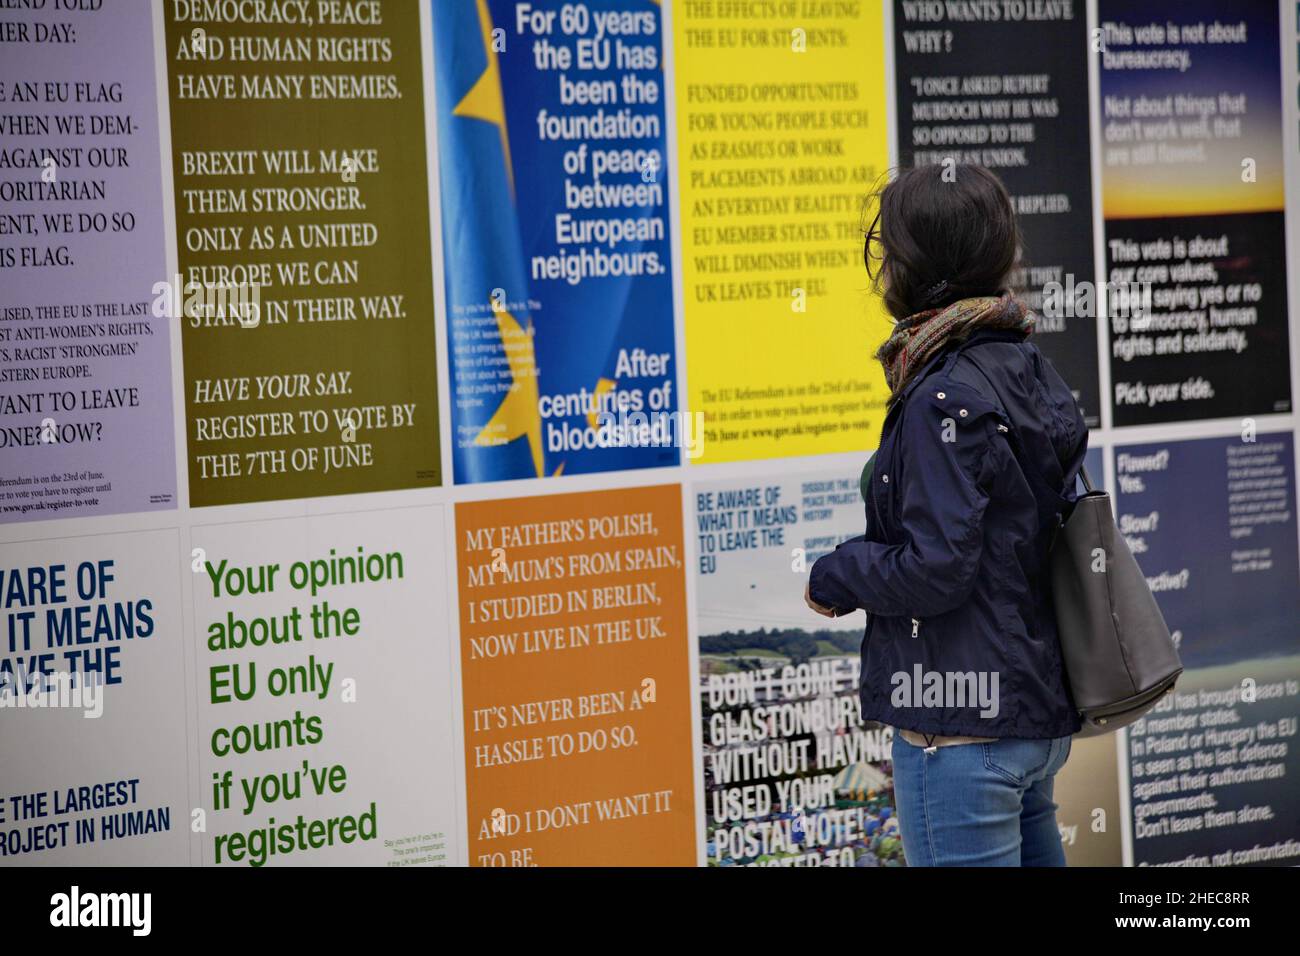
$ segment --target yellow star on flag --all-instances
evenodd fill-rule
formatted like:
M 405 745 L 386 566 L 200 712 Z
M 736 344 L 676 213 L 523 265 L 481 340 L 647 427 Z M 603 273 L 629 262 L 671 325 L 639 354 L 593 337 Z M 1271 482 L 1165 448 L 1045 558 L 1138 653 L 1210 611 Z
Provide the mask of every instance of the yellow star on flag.
M 481 120 L 498 126 L 512 198 L 515 191 L 513 172 L 501 85 L 499 63 L 492 41 L 493 26 L 487 6 L 486 0 L 477 0 L 478 15 L 483 39 L 486 64 L 485 70 L 453 110 L 455 116 Z
M 473 441 L 476 445 L 489 447 L 504 444 L 523 436 L 528 438 L 536 475 L 540 477 L 545 476 L 538 397 L 537 373 L 532 326 L 525 330 L 508 311 L 502 310 L 497 313 L 497 324 L 512 380 L 511 386 L 490 419 Z

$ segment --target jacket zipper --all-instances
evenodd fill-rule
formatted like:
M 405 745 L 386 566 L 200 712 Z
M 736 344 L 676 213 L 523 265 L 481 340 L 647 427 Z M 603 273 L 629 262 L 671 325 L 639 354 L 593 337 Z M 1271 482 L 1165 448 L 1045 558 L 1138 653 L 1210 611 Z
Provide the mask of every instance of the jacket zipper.
M 912 628 L 911 638 L 915 639 L 917 638 L 920 624 L 920 620 L 916 618 L 911 618 Z

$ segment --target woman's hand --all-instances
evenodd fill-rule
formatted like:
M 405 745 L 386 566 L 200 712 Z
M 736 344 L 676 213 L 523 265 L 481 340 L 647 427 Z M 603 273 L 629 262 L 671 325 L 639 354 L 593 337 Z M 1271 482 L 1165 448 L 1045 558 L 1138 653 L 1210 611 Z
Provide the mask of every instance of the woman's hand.
M 810 584 L 807 584 L 805 592 L 805 601 L 809 608 L 821 615 L 828 617 L 835 617 L 836 613 L 834 609 L 821 606 L 811 598 L 810 588 Z

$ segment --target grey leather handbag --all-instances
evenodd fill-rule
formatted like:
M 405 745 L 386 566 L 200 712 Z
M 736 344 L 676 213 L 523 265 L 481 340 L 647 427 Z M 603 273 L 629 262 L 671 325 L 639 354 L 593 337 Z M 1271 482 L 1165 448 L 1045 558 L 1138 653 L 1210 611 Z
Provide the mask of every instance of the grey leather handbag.
M 1080 470 L 1085 490 L 1059 528 L 1049 554 L 1050 578 L 1065 673 L 1083 725 L 1077 736 L 1094 736 L 1116 730 L 1142 717 L 1174 686 L 1184 667 L 1149 585 L 1116 524 L 1109 494 L 1094 489 L 1085 469 Z

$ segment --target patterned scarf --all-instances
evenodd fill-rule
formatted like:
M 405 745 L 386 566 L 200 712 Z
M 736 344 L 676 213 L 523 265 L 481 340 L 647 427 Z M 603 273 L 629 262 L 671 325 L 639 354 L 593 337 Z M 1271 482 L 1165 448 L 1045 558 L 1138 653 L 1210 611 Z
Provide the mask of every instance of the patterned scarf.
M 961 299 L 943 308 L 921 311 L 897 322 L 891 335 L 879 348 L 875 356 L 882 364 L 891 393 L 889 405 L 893 404 L 915 374 L 950 342 L 964 340 L 975 330 L 984 328 L 1021 330 L 1027 334 L 1032 333 L 1037 317 L 1009 294 L 1000 297 L 990 296 Z

